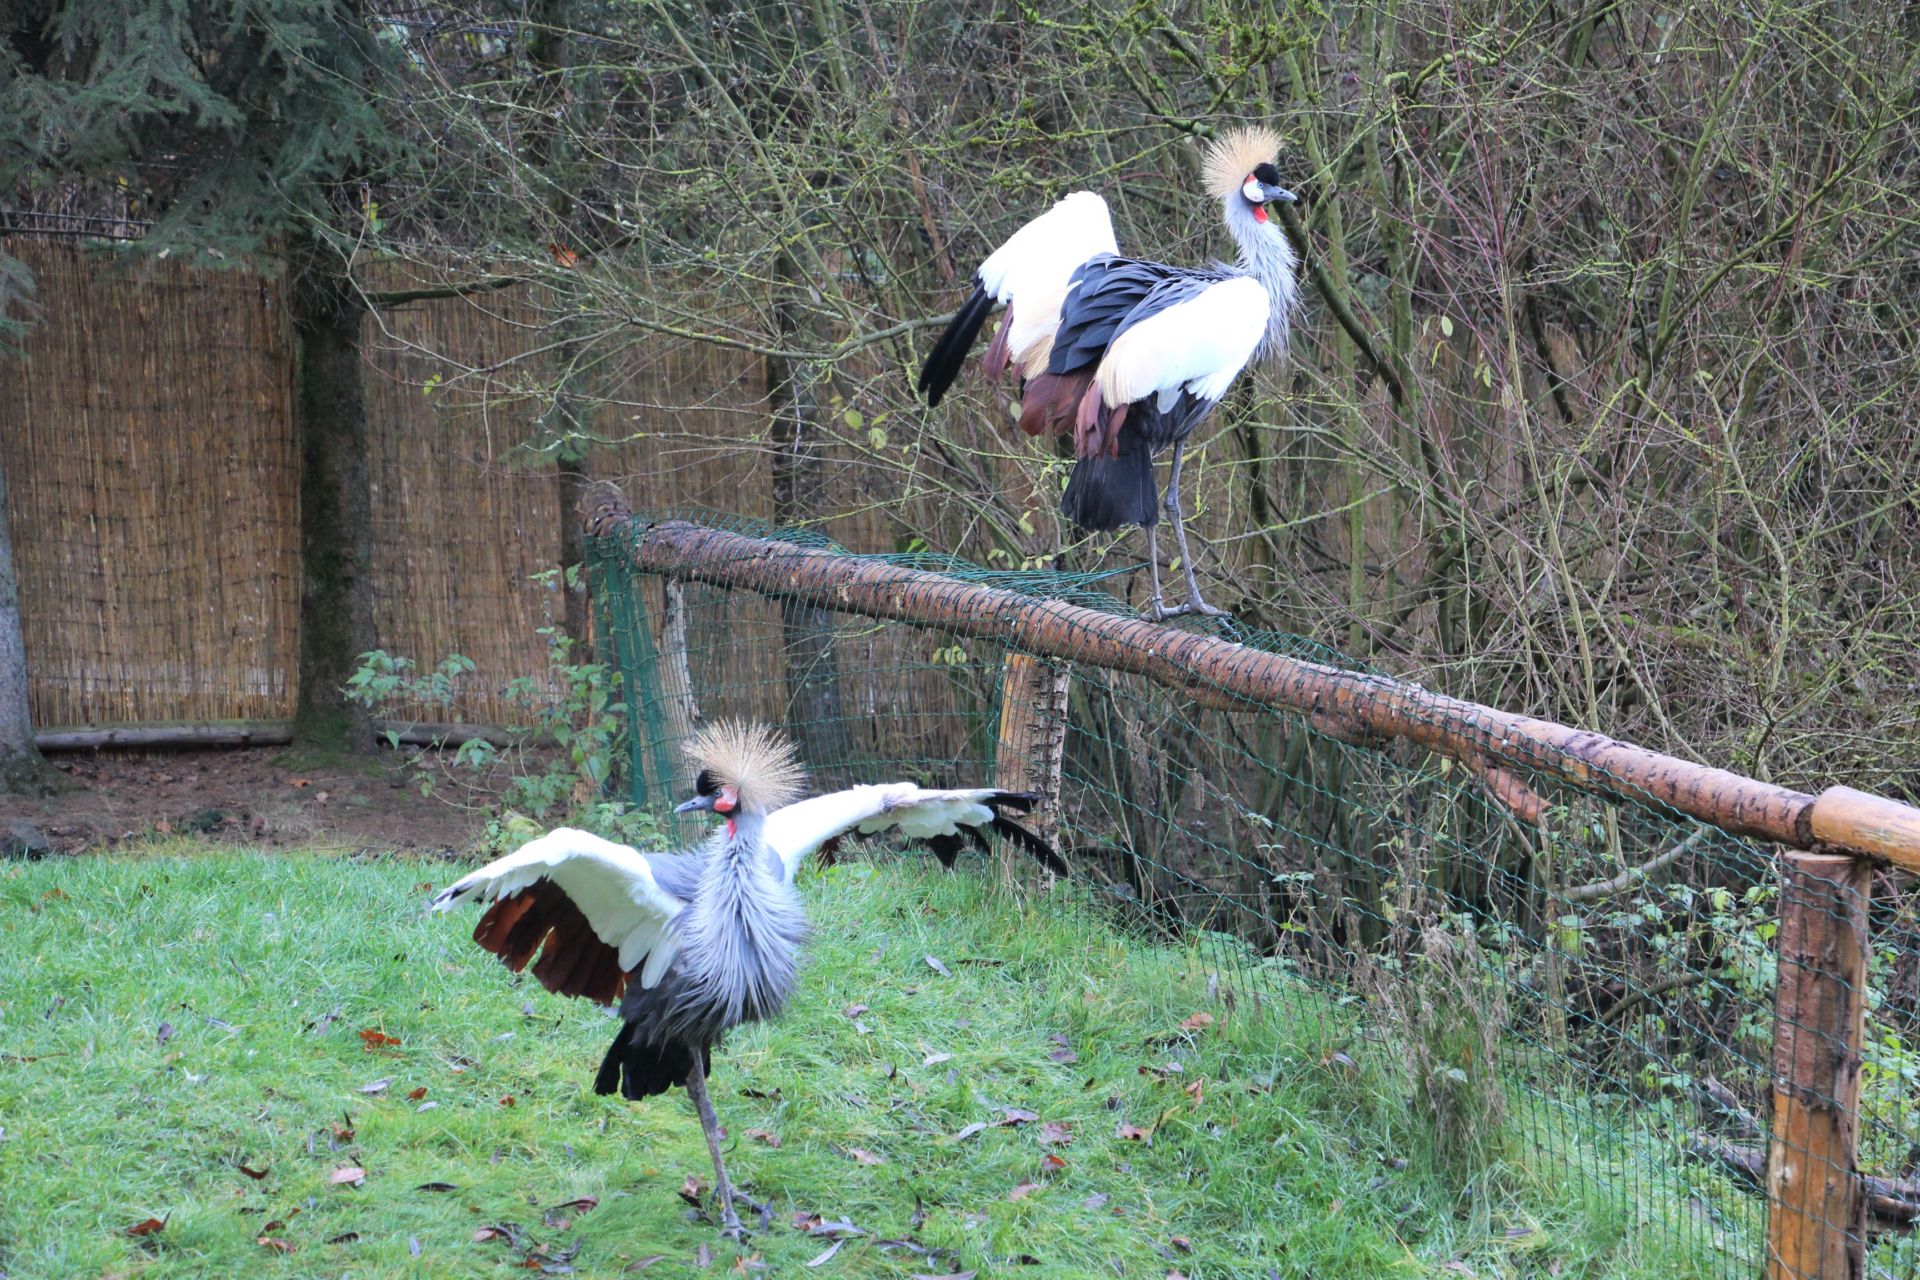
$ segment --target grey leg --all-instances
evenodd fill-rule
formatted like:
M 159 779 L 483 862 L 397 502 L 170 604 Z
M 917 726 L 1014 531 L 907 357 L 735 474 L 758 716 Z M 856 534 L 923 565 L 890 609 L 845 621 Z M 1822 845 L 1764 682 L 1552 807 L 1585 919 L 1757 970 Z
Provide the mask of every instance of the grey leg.
M 1150 606 L 1152 616 L 1157 620 L 1168 616 L 1164 604 L 1159 572 L 1157 541 L 1157 523 L 1146 526 L 1143 531 L 1146 536 L 1150 572 L 1151 592 Z
M 1201 595 L 1193 560 L 1185 533 L 1183 516 L 1179 500 L 1179 489 L 1184 447 L 1184 441 L 1173 445 L 1173 455 L 1164 505 L 1173 526 L 1188 593 L 1187 604 L 1171 610 L 1159 610 L 1162 617 L 1188 613 L 1195 613 L 1208 616 L 1228 616 L 1228 611 L 1207 604 Z
M 733 1207 L 736 1196 L 725 1170 L 720 1143 L 720 1127 L 709 1095 L 700 1052 L 696 1050 L 693 1063 L 686 1081 L 686 1087 L 696 1106 L 716 1172 L 715 1198 L 720 1208 L 722 1217 L 722 1234 L 729 1239 L 740 1240 L 744 1235 L 744 1229 Z

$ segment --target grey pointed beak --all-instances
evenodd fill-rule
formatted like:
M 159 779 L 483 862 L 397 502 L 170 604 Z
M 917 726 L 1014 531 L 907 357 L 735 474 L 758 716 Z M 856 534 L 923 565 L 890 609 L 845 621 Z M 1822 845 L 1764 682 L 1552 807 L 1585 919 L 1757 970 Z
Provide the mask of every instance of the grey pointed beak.
M 1263 184 L 1262 191 L 1265 202 L 1296 203 L 1298 198 L 1294 193 L 1285 188 Z
M 696 795 L 677 806 L 673 811 L 677 814 L 683 814 L 699 811 L 713 811 L 717 797 L 710 795 Z

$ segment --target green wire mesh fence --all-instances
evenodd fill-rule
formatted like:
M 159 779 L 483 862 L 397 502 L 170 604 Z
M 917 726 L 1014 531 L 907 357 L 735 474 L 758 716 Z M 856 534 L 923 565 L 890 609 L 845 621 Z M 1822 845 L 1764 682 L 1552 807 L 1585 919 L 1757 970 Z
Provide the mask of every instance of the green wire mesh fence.
M 1132 652 L 1073 610 L 1055 610 L 1104 661 L 1056 662 L 1011 601 L 1078 606 L 1108 620 L 1134 616 L 1091 575 L 993 570 L 931 554 L 855 557 L 819 537 L 702 512 L 687 517 L 701 527 L 828 553 L 839 561 L 926 571 L 858 601 L 786 582 L 777 561 L 757 559 L 749 588 L 714 566 L 637 553 L 656 526 L 644 520 L 603 522 L 589 552 L 601 655 L 623 674 L 632 802 L 662 815 L 688 788 L 677 745 L 696 721 L 747 715 L 786 725 L 822 790 L 887 776 L 946 786 L 1018 776 L 1034 762 L 1004 759 L 1009 726 L 1051 722 L 1058 747 L 1057 842 L 1118 926 L 1155 932 L 1196 947 L 1222 1000 L 1288 1014 L 1302 992 L 1335 993 L 1360 1037 L 1395 1034 L 1407 1080 L 1471 1177 L 1476 1119 L 1493 1109 L 1530 1164 L 1610 1198 L 1639 1232 L 1669 1235 L 1703 1275 L 1750 1276 L 1769 1271 L 1767 1185 L 1777 1065 L 1802 1027 L 1791 1009 L 1776 1044 L 1780 869 L 1773 847 L 1702 822 L 1577 752 L 1437 750 L 1438 737 L 1373 733 L 1353 715 L 1281 709 L 1232 691 L 1223 680 L 1169 678 L 1165 654 Z M 1853 1083 L 1799 1084 L 1799 1102 L 1857 1123 L 1864 1220 L 1812 1223 L 1824 1240 L 1865 1241 L 1869 1275 L 1920 1276 L 1908 1229 L 1920 1214 L 1920 1113 L 1920 930 L 1909 894 L 1888 884 L 1875 900 L 1865 985 L 1842 1018 L 1872 1008 Z M 1225 671 L 1273 655 L 1367 676 L 1363 667 L 1298 637 L 1245 630 L 1230 623 L 1196 626 L 1232 643 Z M 1381 680 L 1405 723 L 1479 741 L 1451 703 Z M 949 585 L 997 588 L 988 614 L 957 615 Z M 1815 1166 L 1835 1157 L 1801 1134 L 1777 1140 Z M 1044 679 L 1009 679 L 1009 656 L 1024 652 Z M 1828 1275 L 1775 1252 L 1771 1274 Z M 1130 644 L 1165 645 L 1169 631 L 1142 623 Z M 1848 979 L 1838 960 L 1821 972 L 1845 1000 Z M 1833 1039 L 1830 1020 L 1810 1019 L 1805 1035 Z M 1742 808 L 1728 827 L 1766 830 Z

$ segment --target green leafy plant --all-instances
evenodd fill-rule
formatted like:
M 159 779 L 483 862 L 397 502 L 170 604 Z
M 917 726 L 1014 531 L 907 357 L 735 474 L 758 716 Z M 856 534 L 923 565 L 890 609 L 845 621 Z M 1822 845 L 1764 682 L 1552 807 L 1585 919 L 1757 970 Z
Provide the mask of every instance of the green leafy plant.
M 644 841 L 658 834 L 654 817 L 614 797 L 625 745 L 624 707 L 617 696 L 621 675 L 606 663 L 576 661 L 576 642 L 551 622 L 537 630 L 547 644 L 545 673 L 515 677 L 501 690 L 520 722 L 494 735 L 471 735 L 450 752 L 421 749 L 410 757 L 410 768 L 423 795 L 437 795 L 459 806 L 492 809 L 479 843 L 490 850 L 510 847 L 555 824 L 575 825 L 627 842 Z M 350 698 L 397 722 L 406 711 L 423 707 L 444 709 L 451 721 L 462 685 L 479 674 L 474 661 L 454 653 L 423 673 L 413 660 L 376 650 L 361 655 L 361 664 L 347 683 Z M 390 725 L 385 735 L 390 745 L 400 749 L 402 730 Z

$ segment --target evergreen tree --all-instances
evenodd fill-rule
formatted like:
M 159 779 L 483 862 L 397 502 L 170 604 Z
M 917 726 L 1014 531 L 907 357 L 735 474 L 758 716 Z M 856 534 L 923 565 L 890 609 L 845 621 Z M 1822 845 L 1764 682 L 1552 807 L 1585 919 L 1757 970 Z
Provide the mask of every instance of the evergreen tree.
M 404 150 L 378 108 L 397 45 L 373 27 L 358 0 L 25 0 L 9 7 L 0 53 L 0 188 L 30 204 L 55 192 L 117 203 L 153 223 L 139 244 L 151 252 L 208 251 L 222 262 L 279 257 L 287 270 L 296 344 L 295 418 L 302 462 L 302 631 L 296 741 L 323 748 L 370 749 L 373 740 L 365 714 L 343 698 L 343 685 L 360 652 L 373 648 L 369 501 L 360 348 L 363 306 L 347 275 L 349 252 L 374 215 L 367 193 Z

